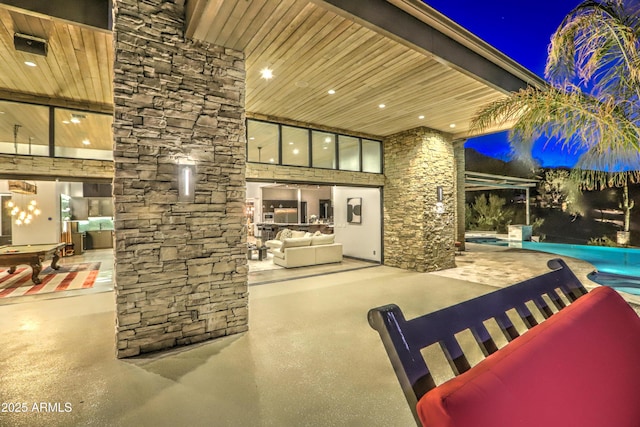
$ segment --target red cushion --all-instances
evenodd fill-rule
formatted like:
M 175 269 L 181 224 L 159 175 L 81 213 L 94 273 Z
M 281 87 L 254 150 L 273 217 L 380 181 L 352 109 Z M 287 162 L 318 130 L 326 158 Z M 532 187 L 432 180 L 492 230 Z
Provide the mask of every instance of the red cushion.
M 599 287 L 487 358 L 465 373 L 442 384 L 429 392 L 418 402 L 417 410 L 424 427 L 568 427 L 572 426 L 589 427 L 640 427 L 640 318 L 612 288 Z

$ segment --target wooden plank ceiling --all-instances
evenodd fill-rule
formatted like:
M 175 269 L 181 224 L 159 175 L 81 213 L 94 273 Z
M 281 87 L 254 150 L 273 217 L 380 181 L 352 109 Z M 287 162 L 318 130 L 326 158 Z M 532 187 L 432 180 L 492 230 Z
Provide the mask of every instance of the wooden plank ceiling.
M 65 106 L 91 109 L 99 111 L 111 111 L 113 102 L 113 53 L 111 32 L 75 25 L 52 18 L 29 14 L 19 10 L 2 6 L 0 10 L 0 60 L 3 65 L 0 75 L 0 94 L 9 92 L 18 94 L 13 98 L 31 100 Z M 48 40 L 49 49 L 47 57 L 15 50 L 14 45 L 14 33 L 26 34 Z M 36 63 L 35 67 L 26 66 L 25 61 Z
M 257 0 L 195 0 L 186 33 L 194 38 L 244 51 L 246 55 L 247 81 L 246 109 L 248 113 L 284 118 L 378 136 L 384 136 L 419 126 L 424 126 L 463 137 L 469 133 L 469 121 L 480 106 L 504 96 L 502 92 L 449 67 L 437 59 L 406 46 L 317 4 L 304 0 L 265 1 Z M 264 68 L 273 70 L 274 77 L 270 80 L 261 79 L 260 71 Z M 335 90 L 335 95 L 329 95 L 328 90 Z
M 112 33 L 81 26 L 3 6 L 0 10 L 0 61 L 3 65 L 0 71 L 0 98 L 10 100 L 110 113 L 113 108 L 113 81 L 112 77 L 113 63 Z M 13 153 L 13 142 L 18 142 L 20 155 L 29 153 L 28 143 L 32 144 L 35 152 L 46 154 L 47 147 L 39 150 L 36 146 L 48 146 L 48 130 L 49 112 L 47 107 L 4 101 L 0 102 L 0 151 Z M 112 145 L 111 116 L 106 116 L 59 109 L 56 116 L 56 140 L 60 146 L 76 148 L 110 149 Z M 24 34 L 48 40 L 48 55 L 44 56 L 19 51 L 14 48 L 14 33 Z M 26 60 L 35 63 L 34 67 L 25 65 Z M 77 120 L 70 122 L 74 113 Z

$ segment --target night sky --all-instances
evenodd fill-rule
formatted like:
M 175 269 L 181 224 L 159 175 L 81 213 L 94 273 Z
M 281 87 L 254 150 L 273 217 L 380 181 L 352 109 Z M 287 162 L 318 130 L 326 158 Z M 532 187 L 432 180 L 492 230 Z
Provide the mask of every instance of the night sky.
M 429 5 L 434 8 L 533 72 L 544 78 L 544 68 L 547 55 L 547 48 L 551 37 L 566 14 L 579 4 L 580 0 L 549 0 L 545 1 L 497 0 L 478 1 L 474 0 L 423 0 Z M 469 139 L 464 147 L 472 148 L 486 155 L 506 160 L 511 158 L 506 132 L 498 134 Z M 534 148 L 533 156 L 543 167 L 574 166 L 577 155 L 564 152 L 548 144 L 544 147 L 546 141 L 539 141 Z

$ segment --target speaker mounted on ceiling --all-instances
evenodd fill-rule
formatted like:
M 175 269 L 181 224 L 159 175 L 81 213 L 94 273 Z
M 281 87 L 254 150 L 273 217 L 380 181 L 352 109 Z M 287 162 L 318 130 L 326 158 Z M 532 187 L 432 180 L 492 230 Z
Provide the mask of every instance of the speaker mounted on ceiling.
M 43 56 L 47 56 L 48 50 L 48 44 L 47 40 L 43 39 L 34 36 L 18 33 L 14 33 L 14 45 L 16 50 Z

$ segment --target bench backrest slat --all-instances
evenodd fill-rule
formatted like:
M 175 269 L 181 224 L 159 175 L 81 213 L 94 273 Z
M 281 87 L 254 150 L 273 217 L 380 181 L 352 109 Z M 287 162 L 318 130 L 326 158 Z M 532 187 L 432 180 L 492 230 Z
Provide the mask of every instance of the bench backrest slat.
M 566 307 L 565 303 L 560 297 L 556 291 L 557 290 L 552 290 L 547 293 L 554 304 L 558 310 L 560 310 Z
M 474 338 L 482 351 L 485 357 L 497 351 L 497 346 L 486 328 L 484 324 L 480 323 L 470 327 L 472 333 Z
M 520 336 L 517 330 L 511 321 L 511 319 L 504 312 L 495 316 L 495 319 L 504 335 L 509 342 L 516 338 Z

